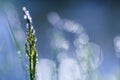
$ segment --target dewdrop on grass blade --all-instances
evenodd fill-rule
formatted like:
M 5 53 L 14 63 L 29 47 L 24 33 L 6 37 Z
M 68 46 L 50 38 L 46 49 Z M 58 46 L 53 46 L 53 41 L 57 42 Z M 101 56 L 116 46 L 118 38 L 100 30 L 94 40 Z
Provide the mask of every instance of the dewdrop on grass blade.
M 28 16 L 24 15 L 24 19 L 27 19 L 27 17 Z
M 19 50 L 16 52 L 19 54 L 21 54 L 21 51 Z
M 23 7 L 23 11 L 26 11 L 26 7 Z
M 24 17 L 27 22 L 27 37 L 25 45 L 26 52 L 29 60 L 29 72 L 30 80 L 36 80 L 36 67 L 38 54 L 36 48 L 36 40 L 34 27 L 32 25 L 32 19 L 30 15 L 28 10 L 24 7 L 23 6 Z
M 27 22 L 31 24 L 32 23 L 32 19 L 29 13 L 29 11 L 25 8 L 27 7 L 23 7 L 23 10 L 25 14 L 24 17 L 25 20 L 26 18 Z

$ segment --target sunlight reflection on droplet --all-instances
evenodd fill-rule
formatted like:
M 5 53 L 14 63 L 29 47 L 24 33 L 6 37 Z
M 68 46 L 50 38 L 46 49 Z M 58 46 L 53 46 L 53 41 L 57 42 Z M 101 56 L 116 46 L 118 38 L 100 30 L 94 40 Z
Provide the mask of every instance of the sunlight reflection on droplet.
M 24 12 L 26 9 L 26 7 L 23 7 Z
M 20 54 L 21 52 L 22 51 L 18 50 L 17 53 Z
M 24 15 L 24 19 L 27 19 L 27 17 L 28 16 Z

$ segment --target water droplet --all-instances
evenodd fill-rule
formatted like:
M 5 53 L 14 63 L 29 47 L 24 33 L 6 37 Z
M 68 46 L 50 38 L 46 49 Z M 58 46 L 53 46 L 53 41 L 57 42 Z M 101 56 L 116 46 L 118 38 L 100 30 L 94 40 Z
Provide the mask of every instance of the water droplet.
M 37 39 L 36 37 L 34 41 L 35 41 L 36 43 Z
M 20 54 L 21 52 L 22 51 L 18 50 L 17 53 Z
M 24 19 L 27 19 L 27 17 L 28 16 L 24 15 Z
M 26 7 L 23 7 L 23 11 L 26 11 Z

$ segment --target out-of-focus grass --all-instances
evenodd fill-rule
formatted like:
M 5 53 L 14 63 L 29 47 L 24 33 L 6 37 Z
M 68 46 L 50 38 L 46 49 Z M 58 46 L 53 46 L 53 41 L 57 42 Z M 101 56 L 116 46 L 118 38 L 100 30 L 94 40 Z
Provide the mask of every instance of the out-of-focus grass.
M 17 42 L 17 39 L 16 39 L 13 31 L 8 19 L 7 18 L 8 22 L 8 29 L 11 37 L 15 46 L 16 50 L 16 52 L 19 51 L 20 50 L 21 52 L 22 50 L 21 51 L 19 46 L 19 42 Z
M 10 20 L 13 20 L 8 17 L 11 15 L 7 14 L 10 12 L 8 11 L 4 11 L 4 14 L 7 21 L 6 20 L 7 24 L 6 22 L 7 26 L 7 28 L 9 32 L 10 36 L 10 37 L 12 40 L 12 42 L 14 46 L 13 46 L 17 56 L 19 57 L 19 62 L 22 64 L 20 64 L 22 68 L 23 71 L 22 71 L 24 75 L 25 79 L 28 79 L 27 74 L 28 76 L 26 66 L 27 62 L 26 58 L 28 58 L 26 56 L 24 47 L 25 41 L 23 41 L 24 39 L 24 32 L 22 30 L 20 25 L 18 24 L 16 23 L 18 22 L 12 22 L 16 25 L 11 24 Z M 14 19 L 15 18 L 19 20 L 18 17 L 19 16 L 16 17 L 15 15 Z M 14 7 L 13 9 L 13 14 L 14 12 Z M 22 35 L 22 39 L 18 37 L 21 37 Z M 20 34 L 18 34 L 19 31 Z
M 86 53 L 83 53 L 88 55 L 84 58 L 84 63 L 88 64 L 87 65 L 86 67 L 87 71 L 86 73 L 87 77 L 88 80 L 101 80 L 100 77 L 100 76 L 96 69 L 94 69 L 93 64 L 93 57 L 90 45 L 88 43 L 85 48 L 86 48 Z M 80 63 L 79 59 L 78 62 Z M 82 65 L 81 63 L 80 65 Z
M 91 48 L 88 44 L 89 52 L 87 53 L 89 53 L 87 58 L 88 70 L 88 75 L 90 79 L 91 80 L 101 80 L 99 75 L 96 69 L 94 69 L 92 65 L 93 59 Z
M 16 55 L 17 53 L 21 64 L 21 66 L 23 70 L 23 74 L 26 75 L 25 77 L 27 80 L 27 75 L 26 71 L 27 71 L 26 67 L 27 63 L 26 65 L 27 62 L 26 61 L 25 50 L 23 48 L 24 44 L 24 42 L 22 47 L 21 44 L 17 39 L 14 34 L 15 34 L 9 22 L 9 19 L 8 22 L 8 26 L 9 24 L 8 28 L 9 32 L 15 47 L 16 53 Z M 19 35 L 18 34 L 18 36 L 19 36 Z

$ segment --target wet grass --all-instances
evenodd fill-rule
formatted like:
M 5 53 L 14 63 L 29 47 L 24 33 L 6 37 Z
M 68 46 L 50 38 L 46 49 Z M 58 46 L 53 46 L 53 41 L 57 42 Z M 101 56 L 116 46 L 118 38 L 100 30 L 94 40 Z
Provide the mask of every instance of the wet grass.
M 23 9 L 25 15 L 24 16 L 26 20 L 27 25 L 27 29 L 26 33 L 27 31 L 27 36 L 25 46 L 26 51 L 29 61 L 29 73 L 30 77 L 29 75 L 30 79 L 31 80 L 36 80 L 36 70 L 37 56 L 38 54 L 36 48 L 36 40 L 34 26 L 33 28 L 31 18 L 28 12 L 28 10 L 26 10 L 25 6 Z

